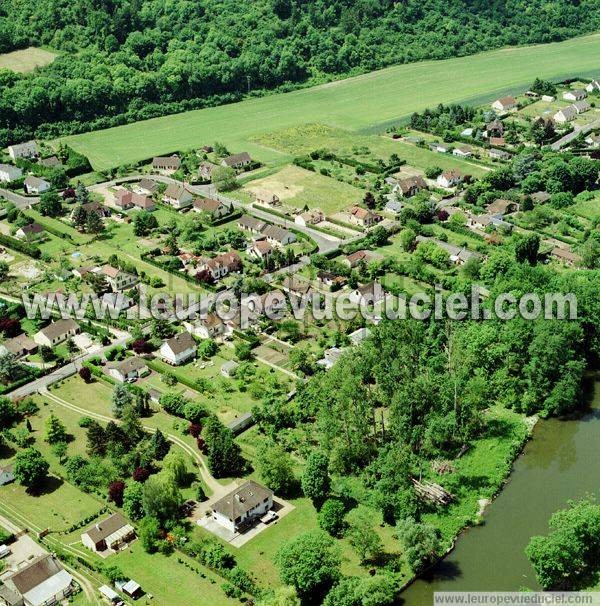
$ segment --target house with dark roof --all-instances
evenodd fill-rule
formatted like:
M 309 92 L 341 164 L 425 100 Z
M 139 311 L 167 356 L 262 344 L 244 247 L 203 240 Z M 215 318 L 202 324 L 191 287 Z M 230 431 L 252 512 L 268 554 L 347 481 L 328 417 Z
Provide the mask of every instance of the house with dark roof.
M 449 188 L 454 187 L 460 184 L 465 179 L 461 172 L 455 169 L 454 169 L 444 171 L 438 176 L 436 181 L 438 185 L 445 188 Z
M 116 551 L 129 542 L 136 538 L 135 530 L 123 516 L 119 513 L 114 514 L 102 521 L 95 524 L 80 536 L 84 546 L 95 552 L 102 552 L 108 550 Z
M 198 171 L 198 176 L 200 180 L 205 181 L 212 181 L 213 172 L 218 168 L 218 166 L 209 162 L 204 162 L 200 164 Z
M 496 199 L 491 203 L 486 206 L 486 210 L 489 214 L 494 215 L 505 215 L 520 211 L 519 210 L 520 206 L 518 203 L 511 200 L 501 199 Z
M 272 245 L 281 247 L 286 246 L 296 241 L 296 235 L 290 231 L 275 225 L 267 224 L 261 232 Z
M 255 234 L 260 234 L 267 225 L 265 221 L 260 220 L 248 215 L 243 215 L 237 220 L 237 225 L 239 229 Z
M 420 191 L 427 188 L 427 185 L 422 176 L 413 176 L 400 180 L 399 180 L 392 190 L 394 194 L 397 194 L 403 197 L 411 197 L 415 195 Z
M 563 123 L 569 122 L 573 120 L 577 117 L 578 113 L 577 109 L 572 105 L 561 109 L 554 114 L 553 118 L 556 123 Z
M 383 299 L 385 295 L 385 292 L 381 284 L 377 281 L 373 281 L 356 288 L 349 296 L 350 301 L 358 305 L 368 305 L 377 303 Z
M 8 147 L 8 153 L 12 160 L 23 159 L 28 159 L 35 158 L 39 156 L 39 150 L 37 144 L 34 140 L 31 140 L 26 142 L 9 146 Z
M 154 157 L 152 161 L 152 169 L 160 174 L 169 175 L 174 173 L 179 169 L 181 165 L 181 160 L 177 154 L 171 156 L 165 157 Z
M 0 344 L 0 355 L 4 355 L 8 352 L 18 358 L 28 355 L 37 351 L 38 347 L 36 342 L 24 333 L 23 333 L 7 340 Z
M 108 371 L 110 376 L 122 383 L 137 379 L 149 372 L 149 371 L 146 361 L 142 358 L 138 356 L 131 356 L 117 363 L 110 365 Z
M 139 193 L 151 196 L 158 191 L 158 184 L 151 179 L 147 178 L 142 178 L 138 184 L 135 187 Z
M 236 533 L 250 526 L 257 521 L 272 508 L 274 492 L 269 489 L 251 480 L 246 482 L 217 501 L 211 507 L 213 520 L 231 532 Z
M 193 197 L 191 193 L 187 190 L 183 184 L 170 183 L 166 189 L 163 197 L 163 201 L 177 209 L 184 208 L 192 204 Z
M 576 102 L 584 99 L 588 96 L 586 90 L 582 89 L 575 89 L 564 92 L 562 96 L 564 100 Z
M 504 137 L 504 125 L 500 120 L 496 118 L 491 122 L 486 125 L 486 130 L 485 132 L 487 137 Z
M 159 353 L 160 357 L 170 364 L 175 365 L 180 365 L 196 357 L 197 351 L 197 343 L 189 332 L 184 331 L 163 342 L 160 348 Z
M 241 271 L 243 267 L 241 257 L 237 251 L 231 251 L 217 255 L 212 258 L 203 258 L 194 269 L 194 274 L 203 271 L 208 271 L 214 281 L 219 280 L 231 273 Z
M 225 158 L 221 161 L 221 166 L 232 168 L 238 170 L 249 166 L 252 162 L 250 155 L 246 152 L 236 154 L 232 155 Z
M 36 240 L 40 238 L 44 232 L 43 227 L 39 224 L 34 222 L 34 223 L 29 224 L 22 227 L 14 234 L 17 239 L 24 240 L 30 242 Z

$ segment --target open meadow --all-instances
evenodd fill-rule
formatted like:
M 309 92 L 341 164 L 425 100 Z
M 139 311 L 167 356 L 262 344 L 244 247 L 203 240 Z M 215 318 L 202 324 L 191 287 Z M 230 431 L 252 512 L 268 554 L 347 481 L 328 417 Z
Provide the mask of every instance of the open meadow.
M 7 53 L 0 54 L 0 69 L 7 69 L 15 72 L 24 73 L 33 71 L 36 67 L 42 67 L 48 65 L 54 61 L 56 54 L 40 48 L 32 47 Z
M 264 133 L 315 121 L 340 128 L 366 132 L 381 132 L 386 126 L 414 112 L 437 104 L 463 101 L 482 102 L 525 88 L 537 77 L 556 79 L 578 76 L 595 76 L 600 60 L 600 33 L 556 43 L 502 49 L 471 56 L 440 61 L 428 61 L 396 66 L 336 82 L 284 94 L 275 94 L 238 103 L 177 114 L 104 130 L 63 138 L 65 142 L 88 157 L 97 171 L 182 149 L 194 148 L 222 140 L 233 152 L 245 150 L 262 162 L 286 163 L 290 156 L 267 148 L 251 140 Z

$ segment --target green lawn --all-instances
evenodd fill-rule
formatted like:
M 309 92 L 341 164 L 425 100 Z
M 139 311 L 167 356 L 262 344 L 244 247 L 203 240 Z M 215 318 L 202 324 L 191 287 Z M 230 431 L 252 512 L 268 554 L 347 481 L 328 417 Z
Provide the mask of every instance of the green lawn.
M 223 106 L 193 111 L 149 120 L 129 125 L 63 138 L 65 142 L 88 157 L 96 171 L 145 159 L 153 155 L 210 144 L 216 140 L 223 141 L 232 152 L 247 151 L 262 162 L 287 162 L 286 155 L 250 140 L 267 132 L 313 122 L 359 131 L 380 132 L 385 126 L 426 107 L 437 105 L 442 99 L 446 103 L 463 101 L 484 102 L 527 88 L 536 77 L 557 78 L 590 75 L 595 76 L 600 59 L 600 33 L 556 43 L 500 49 L 472 56 L 439 61 L 426 61 L 393 67 L 337 82 L 289 93 L 272 95 Z
M 266 189 L 278 195 L 284 205 L 294 206 L 301 209 L 306 205 L 310 208 L 319 208 L 327 214 L 331 214 L 347 208 L 361 201 L 364 196 L 364 191 L 353 186 L 290 164 L 274 175 L 250 182 L 245 185 L 245 190 L 251 193 L 262 189 Z
M 569 208 L 571 212 L 587 219 L 591 219 L 600 216 L 600 191 L 596 191 L 593 199 L 578 202 Z

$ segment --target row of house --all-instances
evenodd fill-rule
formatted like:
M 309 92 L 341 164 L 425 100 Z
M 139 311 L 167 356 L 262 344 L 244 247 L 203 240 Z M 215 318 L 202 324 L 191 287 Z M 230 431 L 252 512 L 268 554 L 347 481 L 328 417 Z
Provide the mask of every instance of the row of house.
M 586 99 L 577 101 L 571 105 L 561 109 L 553 115 L 553 120 L 557 123 L 563 124 L 574 120 L 577 116 L 587 112 L 592 108 Z
M 256 218 L 249 215 L 243 215 L 237 220 L 237 225 L 240 230 L 253 234 L 258 239 L 264 239 L 269 242 L 272 246 L 283 247 L 296 242 L 296 236 L 293 232 L 281 227 Z
M 154 157 L 151 165 L 154 172 L 165 175 L 171 175 L 178 171 L 181 167 L 181 158 L 176 154 L 169 156 L 164 156 Z M 222 159 L 219 166 L 240 170 L 252 164 L 252 160 L 250 156 L 246 151 L 238 154 L 234 154 Z M 212 179 L 212 174 L 217 165 L 205 162 L 200 165 L 198 175 L 203 180 L 208 180 Z

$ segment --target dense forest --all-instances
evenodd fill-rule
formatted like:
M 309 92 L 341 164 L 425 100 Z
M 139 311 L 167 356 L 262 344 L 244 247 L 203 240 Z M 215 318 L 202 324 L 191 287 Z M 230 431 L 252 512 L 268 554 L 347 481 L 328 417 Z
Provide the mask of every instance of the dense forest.
M 0 144 L 35 136 L 44 137 L 104 127 L 183 110 L 232 101 L 245 94 L 316 83 L 393 64 L 463 55 L 505 45 L 555 41 L 600 28 L 600 12 L 597 0 L 556 0 L 548 3 L 543 0 L 444 0 L 253 0 L 245 3 L 231 0 L 101 0 L 0 0 L 0 53 L 38 44 L 62 52 L 53 64 L 27 76 L 0 70 Z

